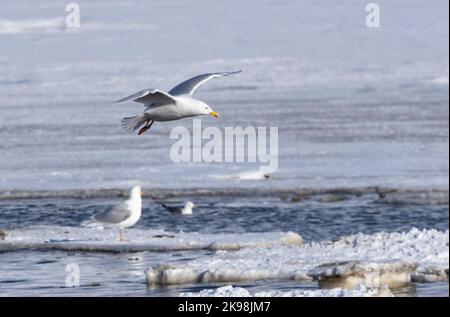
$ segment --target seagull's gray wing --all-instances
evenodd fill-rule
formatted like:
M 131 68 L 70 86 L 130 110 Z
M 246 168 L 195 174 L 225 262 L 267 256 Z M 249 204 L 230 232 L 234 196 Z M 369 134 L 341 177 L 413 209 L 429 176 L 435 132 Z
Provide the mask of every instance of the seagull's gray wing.
M 131 211 L 128 207 L 128 204 L 124 203 L 123 203 L 116 206 L 109 210 L 95 214 L 93 217 L 93 220 L 104 223 L 112 224 L 116 224 L 120 223 L 125 220 L 131 216 Z
M 228 72 L 224 72 L 210 73 L 196 76 L 185 81 L 179 84 L 170 90 L 169 94 L 174 96 L 181 95 L 186 95 L 184 94 L 192 95 L 199 86 L 209 80 L 213 78 L 222 77 L 242 72 L 240 71 Z
M 129 96 L 113 102 L 117 104 L 124 103 L 129 101 L 133 101 L 145 104 L 157 104 L 162 105 L 174 103 L 175 101 L 171 95 L 162 91 L 155 89 L 145 89 Z

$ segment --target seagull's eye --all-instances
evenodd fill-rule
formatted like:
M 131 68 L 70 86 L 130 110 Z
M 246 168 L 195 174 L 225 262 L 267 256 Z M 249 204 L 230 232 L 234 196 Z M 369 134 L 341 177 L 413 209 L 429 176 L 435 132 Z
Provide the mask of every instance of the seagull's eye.
M 206 110 L 208 110 L 208 107 L 205 107 Z

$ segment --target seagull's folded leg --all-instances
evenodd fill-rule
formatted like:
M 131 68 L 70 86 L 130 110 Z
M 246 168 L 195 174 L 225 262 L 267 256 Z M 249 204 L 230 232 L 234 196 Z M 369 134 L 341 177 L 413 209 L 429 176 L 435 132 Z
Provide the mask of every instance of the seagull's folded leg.
M 120 228 L 120 236 L 119 240 L 121 241 L 125 241 L 125 239 L 124 228 Z
M 147 120 L 146 125 L 145 123 L 144 127 L 142 127 L 138 133 L 138 135 L 141 135 L 142 134 L 151 128 L 151 127 L 154 122 L 154 120 L 151 121 L 149 125 L 149 120 Z

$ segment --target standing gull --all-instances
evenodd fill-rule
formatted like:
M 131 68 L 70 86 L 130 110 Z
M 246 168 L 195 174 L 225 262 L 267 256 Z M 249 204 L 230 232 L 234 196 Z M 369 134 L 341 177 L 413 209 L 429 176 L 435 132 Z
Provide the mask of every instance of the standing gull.
M 157 89 L 145 89 L 115 102 L 116 103 L 123 103 L 133 101 L 144 104 L 145 108 L 143 114 L 136 116 L 123 118 L 121 123 L 123 128 L 131 132 L 135 132 L 141 127 L 138 133 L 139 136 L 151 128 L 154 121 L 160 121 L 158 122 L 177 120 L 182 118 L 203 115 L 210 115 L 219 118 L 219 114 L 211 109 L 206 103 L 192 97 L 193 94 L 200 85 L 213 78 L 222 77 L 242 72 L 237 70 L 234 72 L 224 72 L 210 73 L 196 76 L 185 81 L 172 88 L 168 93 Z
M 124 241 L 124 228 L 130 227 L 137 223 L 141 216 L 142 200 L 141 195 L 142 195 L 140 186 L 134 186 L 130 192 L 130 198 L 124 202 L 106 211 L 97 213 L 93 215 L 90 221 L 83 224 L 90 226 L 98 224 L 114 227 L 120 227 L 120 241 Z

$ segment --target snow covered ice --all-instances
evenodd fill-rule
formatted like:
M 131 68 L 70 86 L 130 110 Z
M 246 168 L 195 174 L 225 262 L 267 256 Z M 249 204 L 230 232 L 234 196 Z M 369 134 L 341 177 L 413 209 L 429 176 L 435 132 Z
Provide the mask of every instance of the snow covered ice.
M 117 232 L 113 229 L 103 229 L 51 226 L 33 226 L 27 228 L 7 230 L 4 239 L 0 241 L 0 250 L 6 251 L 23 250 L 59 250 L 109 252 L 172 251 L 177 250 L 209 250 L 215 253 L 205 256 L 199 256 L 191 261 L 182 263 L 174 262 L 161 263 L 149 268 L 145 272 L 147 283 L 153 285 L 172 285 L 198 283 L 226 283 L 275 279 L 279 280 L 318 281 L 322 288 L 356 288 L 362 285 L 368 288 L 377 288 L 386 286 L 393 288 L 407 285 L 412 281 L 426 282 L 447 280 L 449 255 L 448 244 L 448 231 L 410 229 L 408 232 L 395 233 L 380 232 L 372 235 L 358 234 L 342 237 L 334 241 L 322 241 L 304 242 L 300 235 L 292 232 L 210 234 L 175 232 L 156 230 L 129 229 L 126 242 L 117 241 Z
M 321 288 L 330 288 L 343 287 L 348 289 L 352 289 L 362 284 L 368 287 L 374 287 L 378 288 L 382 286 L 393 288 L 403 287 L 411 283 L 411 275 L 415 270 L 418 265 L 402 261 L 370 262 L 346 261 L 347 262 L 327 263 L 308 271 L 307 275 L 318 281 Z
M 5 239 L 0 242 L 0 251 L 8 251 L 25 249 L 62 250 L 82 251 L 115 252 L 159 251 L 182 250 L 198 250 L 202 249 L 217 250 L 238 250 L 245 247 L 284 245 L 298 245 L 304 242 L 298 234 L 291 232 L 254 233 L 234 234 L 210 234 L 188 233 L 179 232 L 175 233 L 162 230 L 149 230 L 127 229 L 127 242 L 118 241 L 117 236 L 117 230 L 111 229 L 100 230 L 96 228 L 86 228 L 51 226 L 35 226 L 21 229 L 7 230 Z
M 202 258 L 183 264 L 170 264 L 149 268 L 146 273 L 148 284 L 159 284 L 208 283 L 250 281 L 273 279 L 298 280 L 310 280 L 314 278 L 335 277 L 339 274 L 349 276 L 359 276 L 362 271 L 379 273 L 377 283 L 395 287 L 410 283 L 412 274 L 416 279 L 420 279 L 424 272 L 431 274 L 429 268 L 439 268 L 443 270 L 448 270 L 449 253 L 448 246 L 448 231 L 444 232 L 433 230 L 420 230 L 413 228 L 409 232 L 399 233 L 388 233 L 382 232 L 372 235 L 358 234 L 341 238 L 336 241 L 313 242 L 290 246 L 280 245 L 269 247 L 254 247 L 242 249 L 238 251 L 217 251 L 213 257 Z M 374 287 L 374 282 L 366 274 L 364 278 L 359 278 L 345 285 L 354 287 L 362 282 L 369 287 Z M 329 263 L 355 261 L 352 265 L 331 264 Z
M 361 285 L 354 289 L 350 290 L 343 288 L 339 288 L 319 290 L 303 290 L 281 291 L 263 291 L 251 293 L 250 291 L 242 287 L 234 287 L 230 285 L 212 289 L 206 289 L 196 293 L 192 292 L 181 293 L 180 296 L 187 297 L 372 297 L 376 296 L 389 297 L 393 296 L 391 292 L 388 288 L 376 289 L 377 288 L 367 289 L 365 286 Z

